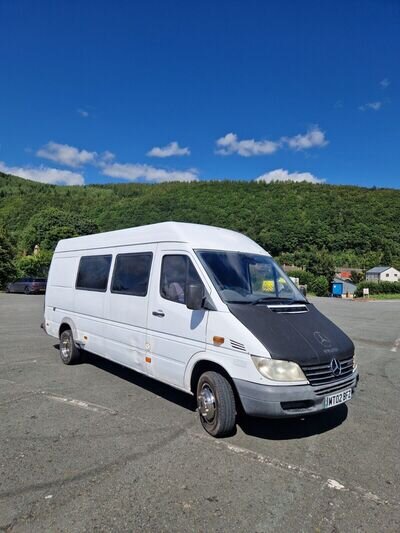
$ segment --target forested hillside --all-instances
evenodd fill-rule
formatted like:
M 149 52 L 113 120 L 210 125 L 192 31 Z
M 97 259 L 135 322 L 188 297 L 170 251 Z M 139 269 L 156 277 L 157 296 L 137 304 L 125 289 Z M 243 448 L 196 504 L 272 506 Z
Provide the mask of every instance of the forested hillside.
M 307 267 L 318 256 L 335 265 L 366 268 L 383 263 L 400 267 L 400 190 L 372 189 L 349 186 L 316 185 L 305 183 L 270 183 L 214 181 L 187 183 L 94 185 L 82 187 L 65 187 L 37 183 L 0 173 L 0 222 L 17 254 L 32 254 L 34 244 L 39 244 L 42 249 L 51 249 L 59 238 L 96 231 L 103 231 L 169 220 L 203 223 L 229 228 L 243 232 L 280 259 Z

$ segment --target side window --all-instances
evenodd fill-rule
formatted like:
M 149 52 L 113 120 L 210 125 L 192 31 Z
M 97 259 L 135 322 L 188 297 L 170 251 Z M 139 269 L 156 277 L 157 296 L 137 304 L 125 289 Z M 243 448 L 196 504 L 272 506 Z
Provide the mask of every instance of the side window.
M 87 256 L 81 257 L 76 283 L 76 289 L 87 290 L 106 292 L 112 256 L 110 255 L 105 255 L 103 256 Z
M 111 292 L 115 293 L 139 296 L 143 297 L 147 295 L 150 272 L 152 260 L 152 253 L 135 253 L 131 254 L 121 254 L 117 255 L 112 283 Z
M 162 262 L 160 288 L 160 292 L 162 297 L 168 300 L 184 304 L 186 300 L 186 288 L 188 284 L 202 284 L 202 282 L 198 275 L 196 270 L 191 261 L 186 255 L 164 255 Z

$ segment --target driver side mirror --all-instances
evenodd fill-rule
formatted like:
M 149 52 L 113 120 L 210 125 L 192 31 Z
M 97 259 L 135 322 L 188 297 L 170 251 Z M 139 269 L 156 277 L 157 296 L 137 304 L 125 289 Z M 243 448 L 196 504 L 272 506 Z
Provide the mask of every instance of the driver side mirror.
M 199 310 L 203 308 L 204 304 L 204 300 L 205 296 L 204 287 L 202 284 L 188 284 L 186 290 L 186 308 L 193 310 Z

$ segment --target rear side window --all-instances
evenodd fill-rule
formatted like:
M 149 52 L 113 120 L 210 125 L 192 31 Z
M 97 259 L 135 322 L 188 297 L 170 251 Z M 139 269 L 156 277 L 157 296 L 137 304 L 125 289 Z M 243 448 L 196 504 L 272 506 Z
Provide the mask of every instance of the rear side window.
M 163 257 L 162 263 L 160 291 L 162 297 L 168 300 L 180 303 L 186 303 L 186 287 L 190 284 L 202 284 L 202 282 L 198 275 L 196 270 L 191 261 L 186 255 L 167 255 Z
M 152 253 L 147 253 L 121 254 L 117 255 L 114 270 L 111 292 L 115 293 L 139 296 L 143 297 L 147 295 L 150 272 L 152 261 Z
M 108 279 L 112 256 L 110 255 L 105 255 L 101 256 L 88 256 L 82 257 L 80 261 L 76 283 L 76 289 L 105 292 L 107 287 Z

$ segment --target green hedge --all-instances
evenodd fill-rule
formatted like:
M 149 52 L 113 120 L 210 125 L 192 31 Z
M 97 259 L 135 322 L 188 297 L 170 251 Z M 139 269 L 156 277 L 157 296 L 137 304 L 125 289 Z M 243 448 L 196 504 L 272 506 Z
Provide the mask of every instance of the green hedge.
M 311 285 L 315 278 L 314 274 L 308 271 L 304 270 L 295 270 L 286 273 L 291 277 L 294 277 L 299 279 L 299 284 L 302 285 L 307 285 L 309 290 Z
M 400 294 L 400 282 L 386 282 L 388 281 L 379 282 L 363 281 L 357 285 L 356 296 L 363 296 L 363 288 L 369 288 L 369 295 L 378 294 Z

